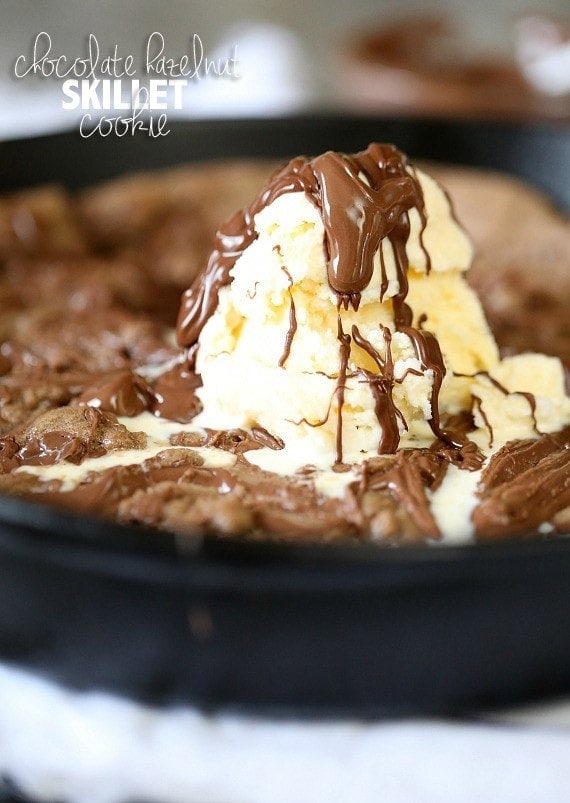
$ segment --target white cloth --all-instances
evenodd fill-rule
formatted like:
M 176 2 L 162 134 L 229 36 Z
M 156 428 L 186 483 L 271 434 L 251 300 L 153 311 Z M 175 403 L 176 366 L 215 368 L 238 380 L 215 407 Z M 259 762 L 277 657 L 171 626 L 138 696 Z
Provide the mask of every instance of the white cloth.
M 0 774 L 8 775 L 27 794 L 40 801 L 62 800 L 77 803 L 115 803 L 132 800 L 160 803 L 338 803 L 480 803 L 490 801 L 505 803 L 563 803 L 570 796 L 570 704 L 549 706 L 512 714 L 520 724 L 506 724 L 511 715 L 504 714 L 501 722 L 450 722 L 438 720 L 382 721 L 377 722 L 276 720 L 226 714 L 204 715 L 191 708 L 153 709 L 106 693 L 69 691 L 25 671 L 0 665 Z

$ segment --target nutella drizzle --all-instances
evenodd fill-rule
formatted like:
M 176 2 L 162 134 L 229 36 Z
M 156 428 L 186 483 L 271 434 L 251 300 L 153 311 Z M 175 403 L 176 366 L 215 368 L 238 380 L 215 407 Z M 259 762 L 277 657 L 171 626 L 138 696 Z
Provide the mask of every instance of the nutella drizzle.
M 505 396 L 519 395 L 526 399 L 530 409 L 530 414 L 533 424 L 533 429 L 537 435 L 543 434 L 538 428 L 536 416 L 536 399 L 534 394 L 524 391 L 510 391 L 506 388 L 486 371 L 480 371 L 472 375 L 456 373 L 454 375 L 460 377 L 473 378 L 479 376 L 485 377 L 491 384 Z M 492 431 L 481 408 L 481 400 L 478 399 L 480 412 L 485 421 L 485 425 L 489 429 L 491 437 L 490 446 L 492 445 L 493 441 Z
M 533 393 L 522 391 L 515 391 L 511 392 L 500 383 L 487 372 L 480 372 L 476 375 L 482 375 L 486 377 L 493 386 L 506 396 L 513 395 L 519 395 L 525 398 L 529 405 L 531 418 L 532 418 L 534 431 L 538 434 L 543 434 L 538 430 L 536 416 L 536 400 Z
M 483 408 L 482 401 L 479 397 L 473 394 L 472 396 L 473 404 L 473 408 L 476 408 L 480 415 L 489 434 L 489 448 L 492 448 L 494 441 L 494 433 L 493 428 Z
M 416 329 L 409 326 L 404 326 L 400 329 L 412 340 L 417 356 L 421 363 L 424 370 L 431 370 L 433 375 L 433 382 L 430 396 L 431 416 L 428 422 L 435 436 L 441 440 L 459 448 L 465 444 L 464 438 L 457 435 L 441 429 L 438 399 L 441 386 L 445 373 L 445 367 L 440 347 L 436 337 L 428 331 L 421 329 Z
M 384 359 L 368 340 L 361 336 L 355 324 L 352 328 L 352 335 L 355 343 L 369 354 L 380 371 L 376 374 L 362 369 L 358 370 L 365 378 L 368 383 L 375 402 L 375 413 L 378 421 L 381 422 L 382 428 L 378 450 L 379 454 L 390 454 L 396 451 L 399 441 L 398 419 L 407 427 L 401 412 L 394 404 L 392 393 L 394 382 L 394 367 L 391 350 L 391 332 L 387 327 L 383 327 L 383 335 L 386 346 L 385 358 Z
M 394 301 L 394 312 L 397 326 L 411 323 L 410 309 L 403 303 L 407 293 L 407 259 L 405 247 L 409 232 L 408 210 L 416 208 L 424 229 L 426 224 L 422 188 L 415 174 L 408 172 L 406 157 L 392 145 L 372 143 L 367 150 L 353 156 L 329 152 L 310 160 L 304 157 L 296 157 L 274 174 L 266 187 L 247 209 L 235 215 L 217 231 L 212 251 L 204 271 L 183 295 L 177 326 L 178 341 L 181 346 L 189 348 L 196 344 L 202 328 L 217 307 L 219 290 L 231 282 L 230 271 L 239 257 L 256 238 L 254 216 L 284 193 L 305 192 L 321 213 L 325 229 L 324 249 L 327 256 L 327 275 L 329 286 L 337 298 L 338 306 L 358 308 L 361 294 L 371 281 L 374 256 L 384 238 L 388 238 L 394 252 L 400 290 Z
M 350 354 L 350 348 L 351 338 L 349 334 L 344 333 L 340 314 L 338 314 L 338 331 L 337 338 L 339 342 L 339 373 L 336 385 L 335 392 L 337 399 L 337 420 L 336 443 L 336 455 L 335 464 L 339 465 L 343 463 L 342 431 L 342 409 L 344 402 L 345 385 Z
M 254 284 L 254 287 L 253 292 L 249 290 L 246 293 L 248 299 L 252 300 L 256 297 L 257 293 L 257 290 L 259 283 L 257 280 Z
M 216 308 L 220 289 L 231 282 L 230 272 L 238 258 L 256 238 L 254 217 L 260 210 L 285 193 L 304 192 L 321 214 L 325 231 L 323 246 L 326 259 L 328 285 L 336 298 L 338 312 L 339 370 L 335 392 L 338 406 L 336 449 L 336 464 L 342 463 L 342 412 L 346 377 L 350 355 L 351 336 L 343 331 L 340 316 L 341 308 L 358 310 L 362 293 L 372 280 L 375 254 L 380 252 L 381 276 L 380 301 L 384 298 L 388 285 L 382 245 L 389 244 L 394 257 L 398 290 L 392 300 L 395 329 L 406 333 L 411 339 L 424 369 L 433 371 L 430 425 L 435 436 L 454 447 L 461 448 L 466 440 L 442 430 L 439 422 L 438 396 L 445 370 L 442 354 L 435 337 L 421 328 L 412 328 L 413 313 L 406 301 L 408 290 L 408 261 L 406 247 L 410 231 L 409 211 L 416 210 L 421 222 L 420 240 L 428 273 L 432 265 L 423 241 L 426 219 L 422 188 L 414 170 L 408 166 L 406 157 L 394 145 L 372 143 L 366 150 L 351 156 L 330 151 L 313 159 L 299 156 L 274 173 L 267 186 L 247 209 L 234 215 L 218 232 L 205 270 L 183 296 L 177 324 L 178 343 L 188 349 L 189 363 L 193 368 L 201 330 Z M 387 340 L 387 348 L 385 360 L 368 351 L 380 369 L 379 376 L 359 370 L 370 386 L 382 432 L 378 453 L 394 453 L 400 441 L 397 420 L 401 417 L 392 400 L 393 368 Z M 291 294 L 290 322 L 280 366 L 287 360 L 296 328 L 295 308 Z M 352 331 L 357 344 L 360 333 Z
M 516 391 L 509 395 L 519 395 L 525 398 L 529 405 L 531 418 L 533 422 L 533 428 L 536 434 L 539 435 L 543 434 L 538 428 L 536 416 L 536 399 L 533 393 L 522 391 Z
M 294 300 L 292 292 L 293 280 L 289 272 L 286 267 L 282 266 L 282 268 L 288 279 L 289 284 L 288 291 L 290 299 L 289 320 L 289 327 L 286 336 L 284 350 L 282 355 L 278 363 L 279 367 L 283 367 L 289 356 L 293 339 L 297 329 L 296 313 Z

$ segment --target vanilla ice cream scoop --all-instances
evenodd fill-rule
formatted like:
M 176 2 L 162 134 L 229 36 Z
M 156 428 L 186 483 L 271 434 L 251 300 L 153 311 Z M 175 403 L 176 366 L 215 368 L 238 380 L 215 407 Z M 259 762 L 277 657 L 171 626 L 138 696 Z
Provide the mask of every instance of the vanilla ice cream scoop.
M 472 261 L 472 245 L 454 217 L 447 195 L 432 178 L 408 164 L 406 157 L 392 145 L 371 144 L 367 150 L 353 156 L 329 152 L 313 159 L 297 158 L 276 172 L 248 209 L 236 215 L 220 229 L 206 269 L 183 297 L 177 333 L 203 382 L 198 394 L 203 409 L 194 422 L 208 428 L 264 429 L 284 445 L 278 456 L 279 471 L 288 472 L 308 464 L 321 468 L 356 463 L 377 454 L 392 454 L 399 448 L 428 446 L 436 437 L 460 450 L 466 437 L 441 423 L 455 414 L 473 409 L 473 385 L 482 386 L 499 364 L 498 352 L 478 300 L 462 276 Z

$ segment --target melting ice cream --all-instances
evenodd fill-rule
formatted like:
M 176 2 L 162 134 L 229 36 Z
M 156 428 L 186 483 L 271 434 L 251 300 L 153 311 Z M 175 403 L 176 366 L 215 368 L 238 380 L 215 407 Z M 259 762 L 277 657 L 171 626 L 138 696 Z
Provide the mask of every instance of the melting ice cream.
M 558 429 L 570 420 L 570 401 L 565 394 L 560 361 L 540 355 L 525 355 L 502 361 L 478 300 L 463 278 L 472 258 L 471 244 L 455 217 L 445 192 L 431 177 L 409 165 L 405 156 L 393 146 L 374 144 L 354 157 L 330 152 L 313 159 L 296 158 L 277 172 L 250 207 L 221 227 L 206 270 L 184 297 L 177 331 L 181 345 L 188 347 L 203 384 L 198 393 L 203 408 L 195 423 L 212 428 L 265 429 L 283 444 L 281 454 L 255 455 L 255 462 L 285 473 L 309 464 L 322 468 L 354 464 L 372 456 L 394 454 L 397 449 L 428 446 L 436 439 L 452 448 L 474 468 L 481 465 L 469 443 L 488 453 L 512 438 L 534 437 L 539 433 Z M 469 437 L 453 422 L 461 412 L 474 415 L 476 427 Z

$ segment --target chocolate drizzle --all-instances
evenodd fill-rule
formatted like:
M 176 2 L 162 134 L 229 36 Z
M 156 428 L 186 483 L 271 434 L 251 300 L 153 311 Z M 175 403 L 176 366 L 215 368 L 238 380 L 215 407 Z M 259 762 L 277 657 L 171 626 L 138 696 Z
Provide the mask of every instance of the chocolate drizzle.
M 494 441 L 494 431 L 492 426 L 487 416 L 483 407 L 481 398 L 473 394 L 472 395 L 472 400 L 473 408 L 471 409 L 476 409 L 481 417 L 486 428 L 489 434 L 489 448 L 492 448 Z
M 388 238 L 394 251 L 398 280 L 403 282 L 402 299 L 407 292 L 405 243 L 409 233 L 408 210 L 416 207 L 423 216 L 423 194 L 417 178 L 406 171 L 406 158 L 394 146 L 371 144 L 367 150 L 352 157 L 330 152 L 316 158 L 311 164 L 318 188 L 315 199 L 323 217 L 326 251 L 328 257 L 327 276 L 329 285 L 337 297 L 339 306 L 358 308 L 362 291 L 368 286 L 372 278 L 374 257 L 384 238 Z M 397 323 L 402 311 L 399 304 L 395 310 Z
M 392 394 L 394 382 L 394 367 L 391 350 L 391 332 L 387 327 L 383 327 L 383 336 L 386 347 L 384 359 L 366 338 L 362 337 L 355 324 L 352 328 L 352 335 L 355 343 L 371 357 L 378 367 L 378 373 L 373 373 L 361 368 L 359 372 L 365 379 L 369 386 L 375 402 L 375 414 L 382 427 L 378 450 L 379 454 L 389 454 L 395 452 L 399 443 L 398 418 L 402 423 L 406 430 L 407 425 L 400 410 L 395 405 Z
M 301 177 L 302 169 L 309 163 L 302 157 L 298 157 L 274 174 L 269 184 L 256 198 L 248 208 L 233 215 L 216 233 L 212 249 L 205 270 L 199 274 L 192 286 L 183 294 L 177 322 L 177 338 L 180 345 L 189 349 L 189 355 L 192 365 L 198 338 L 205 324 L 217 308 L 219 291 L 231 281 L 230 272 L 236 261 L 256 238 L 254 216 L 278 197 L 288 192 L 303 191 L 307 189 L 309 176 Z
M 480 376 L 485 377 L 490 383 L 494 387 L 506 396 L 518 395 L 523 397 L 528 403 L 534 431 L 538 435 L 544 434 L 538 428 L 536 416 L 536 399 L 533 393 L 522 391 L 510 391 L 506 388 L 487 371 L 480 371 L 472 375 L 457 373 L 453 374 L 458 377 L 473 378 Z M 482 407 L 481 399 L 474 396 L 473 398 L 484 421 L 485 425 L 489 432 L 490 438 L 489 446 L 493 446 L 493 432 Z
M 392 300 L 395 329 L 404 332 L 412 341 L 424 371 L 431 370 L 433 377 L 430 425 L 435 436 L 453 447 L 461 448 L 466 440 L 441 429 L 439 417 L 438 396 L 445 373 L 444 361 L 436 338 L 426 330 L 412 327 L 413 313 L 406 301 L 408 290 L 408 260 L 406 247 L 410 232 L 410 211 L 415 209 L 421 224 L 419 240 L 425 256 L 427 272 L 431 267 L 430 258 L 423 244 L 426 216 L 422 189 L 415 171 L 408 165 L 406 157 L 392 145 L 373 143 L 364 151 L 351 156 L 330 151 L 311 160 L 303 157 L 295 158 L 273 175 L 267 186 L 246 210 L 235 215 L 218 231 L 208 263 L 203 273 L 183 296 L 177 326 L 178 343 L 188 349 L 190 364 L 194 365 L 199 336 L 203 327 L 216 308 L 220 289 L 231 282 L 230 272 L 236 261 L 256 237 L 254 217 L 260 210 L 287 192 L 304 192 L 320 212 L 324 227 L 323 247 L 326 259 L 328 284 L 336 298 L 338 312 L 339 370 L 335 391 L 337 408 L 336 464 L 342 463 L 342 411 L 352 339 L 372 357 L 379 370 L 378 375 L 360 368 L 359 372 L 369 384 L 382 434 L 377 448 L 380 454 L 395 453 L 400 441 L 398 421 L 407 427 L 392 398 L 394 380 L 389 338 L 385 329 L 386 354 L 384 358 L 353 328 L 352 337 L 343 331 L 340 316 L 341 308 L 358 310 L 363 292 L 373 277 L 375 255 L 379 252 L 381 269 L 380 302 L 389 287 L 383 250 L 387 243 L 393 253 L 398 289 Z M 279 367 L 286 363 L 297 326 L 292 290 L 289 326 Z
M 341 316 L 338 314 L 338 332 L 337 336 L 339 343 L 339 373 L 335 389 L 335 393 L 337 400 L 337 421 L 336 444 L 336 458 L 335 463 L 338 465 L 342 464 L 343 460 L 342 429 L 342 408 L 344 403 L 344 399 L 346 380 L 350 350 L 351 337 L 343 331 Z
M 231 282 L 230 270 L 244 251 L 256 238 L 254 218 L 257 213 L 282 195 L 291 192 L 305 192 L 321 213 L 325 230 L 324 250 L 327 256 L 327 280 L 341 307 L 358 309 L 361 294 L 371 281 L 374 257 L 383 239 L 387 237 L 393 248 L 400 291 L 394 301 L 396 326 L 411 324 L 411 313 L 404 300 L 407 294 L 407 259 L 405 247 L 409 233 L 409 211 L 416 208 L 424 228 L 426 221 L 421 186 L 414 172 L 408 168 L 406 157 L 392 145 L 373 143 L 363 152 L 350 156 L 330 151 L 312 160 L 302 157 L 295 158 L 273 175 L 268 184 L 247 209 L 234 215 L 217 233 L 209 259 L 204 271 L 183 295 L 177 326 L 178 343 L 190 349 L 195 346 L 203 326 L 217 308 L 219 290 Z
M 286 336 L 284 350 L 282 355 L 278 363 L 279 367 L 283 367 L 289 356 L 294 336 L 297 329 L 297 325 L 295 304 L 292 292 L 293 280 L 288 270 L 282 265 L 282 269 L 288 278 L 289 286 L 288 290 L 290 299 L 289 322 L 289 327 Z
M 465 443 L 465 438 L 456 433 L 441 429 L 439 409 L 439 394 L 445 373 L 445 367 L 440 347 L 436 337 L 428 331 L 403 325 L 400 329 L 412 340 L 417 356 L 421 363 L 423 370 L 431 370 L 433 375 L 433 382 L 430 396 L 431 416 L 429 423 L 434 435 L 443 441 L 460 449 Z

